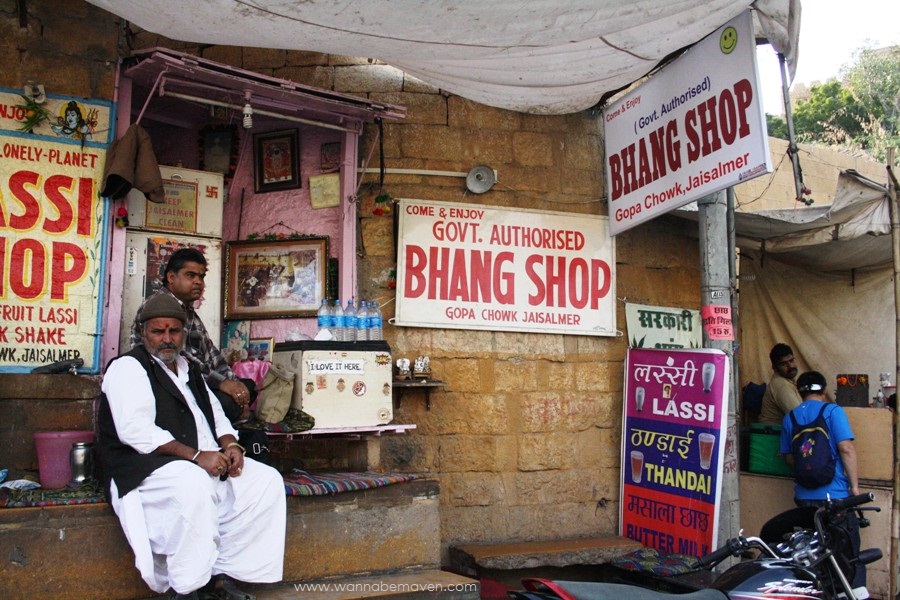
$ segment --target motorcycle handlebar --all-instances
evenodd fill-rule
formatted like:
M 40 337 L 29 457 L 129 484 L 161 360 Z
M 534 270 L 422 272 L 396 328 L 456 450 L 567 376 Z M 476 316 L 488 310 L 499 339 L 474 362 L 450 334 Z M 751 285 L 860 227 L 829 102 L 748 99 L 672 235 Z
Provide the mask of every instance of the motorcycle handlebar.
M 874 501 L 874 493 L 869 492 L 846 498 L 831 500 L 831 507 L 837 510 L 849 509 L 866 503 Z
M 730 556 L 739 554 L 742 544 L 740 538 L 732 538 L 727 541 L 725 545 L 709 554 L 698 559 L 698 568 L 704 568 L 718 564 Z

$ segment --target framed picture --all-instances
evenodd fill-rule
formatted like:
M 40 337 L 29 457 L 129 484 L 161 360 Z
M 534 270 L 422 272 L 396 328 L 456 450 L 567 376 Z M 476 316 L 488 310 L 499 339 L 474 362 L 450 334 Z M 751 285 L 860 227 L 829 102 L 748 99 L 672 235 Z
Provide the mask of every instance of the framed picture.
M 248 359 L 253 360 L 253 359 L 271 362 L 274 349 L 274 338 L 253 338 L 249 340 L 248 351 Z
M 255 192 L 260 193 L 297 188 L 301 187 L 299 163 L 299 142 L 297 129 L 291 129 L 253 135 L 254 137 Z
M 236 125 L 210 125 L 201 129 L 199 142 L 200 148 L 200 170 L 224 174 L 227 184 L 233 176 L 236 168 L 239 148 L 237 130 Z
M 222 343 L 220 347 L 224 356 L 229 364 L 233 364 L 247 358 L 248 354 L 248 348 L 250 337 L 250 321 L 229 321 L 224 324 L 222 338 Z
M 315 316 L 326 293 L 326 276 L 329 258 L 327 237 L 311 237 L 297 239 L 230 242 L 226 244 L 225 269 L 225 319 L 244 319 L 287 318 Z
M 326 173 L 338 169 L 341 163 L 341 142 L 323 143 L 320 148 L 320 170 Z

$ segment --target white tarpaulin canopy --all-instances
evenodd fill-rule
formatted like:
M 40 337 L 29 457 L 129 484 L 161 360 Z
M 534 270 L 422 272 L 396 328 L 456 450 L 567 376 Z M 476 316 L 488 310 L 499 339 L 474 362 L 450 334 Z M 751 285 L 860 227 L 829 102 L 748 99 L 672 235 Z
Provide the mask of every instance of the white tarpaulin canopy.
M 782 262 L 821 272 L 837 272 L 874 267 L 890 266 L 892 261 L 891 231 L 889 201 L 886 187 L 861 175 L 853 170 L 844 170 L 839 175 L 833 204 L 829 206 L 759 211 L 751 213 L 739 212 L 735 214 L 736 244 L 743 250 L 753 250 L 764 259 L 770 257 Z M 677 215 L 697 219 L 697 206 L 695 202 L 678 210 Z
M 472 0 L 205 0 L 87 0 L 145 29 L 175 40 L 199 43 L 298 50 L 377 59 L 449 92 L 487 105 L 530 113 L 563 114 L 593 107 L 606 95 L 641 78 L 672 53 L 690 46 L 752 5 L 757 36 L 766 39 L 785 57 L 792 73 L 796 62 L 800 15 L 800 0 L 645 0 L 626 3 L 620 0 L 501 0 L 476 2 Z
M 767 382 L 772 373 L 768 353 L 774 343 L 785 342 L 793 347 L 800 371 L 815 369 L 826 375 L 833 395 L 835 377 L 842 373 L 865 373 L 876 383 L 880 372 L 894 373 L 896 368 L 894 287 L 889 199 L 887 187 L 848 169 L 839 175 L 832 206 L 735 214 L 736 239 L 741 250 L 740 271 L 740 372 L 742 385 L 748 381 Z M 678 215 L 696 219 L 696 205 L 675 211 Z

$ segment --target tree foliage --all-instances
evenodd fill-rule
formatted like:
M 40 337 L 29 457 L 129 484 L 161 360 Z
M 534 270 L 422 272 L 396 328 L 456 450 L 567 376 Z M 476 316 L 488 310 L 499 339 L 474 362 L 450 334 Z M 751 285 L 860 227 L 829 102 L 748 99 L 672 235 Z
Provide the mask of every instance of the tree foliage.
M 900 121 L 900 47 L 877 50 L 864 48 L 854 52 L 854 60 L 843 67 L 841 80 L 832 79 L 823 84 L 813 85 L 808 98 L 796 101 L 792 111 L 797 142 L 817 143 L 865 152 L 878 161 L 885 161 L 889 147 L 900 148 L 900 133 L 897 128 Z M 766 114 L 769 136 L 787 139 L 787 128 L 783 118 Z

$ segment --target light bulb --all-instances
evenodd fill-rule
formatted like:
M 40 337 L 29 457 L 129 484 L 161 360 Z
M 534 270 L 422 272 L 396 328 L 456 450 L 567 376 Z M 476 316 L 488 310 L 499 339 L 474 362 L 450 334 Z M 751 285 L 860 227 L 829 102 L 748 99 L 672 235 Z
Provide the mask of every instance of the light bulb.
M 245 129 L 249 129 L 253 127 L 253 121 L 252 119 L 253 111 L 251 106 L 248 102 L 243 109 L 243 126 Z

